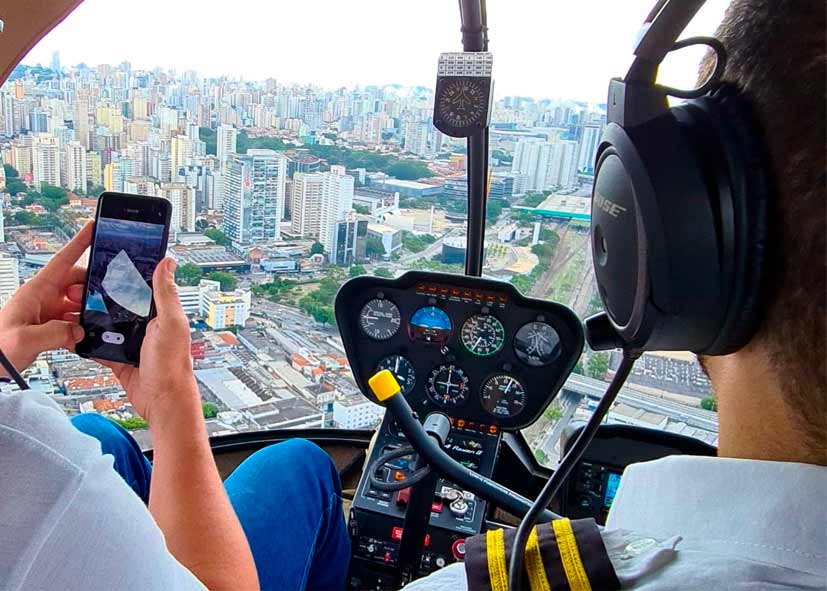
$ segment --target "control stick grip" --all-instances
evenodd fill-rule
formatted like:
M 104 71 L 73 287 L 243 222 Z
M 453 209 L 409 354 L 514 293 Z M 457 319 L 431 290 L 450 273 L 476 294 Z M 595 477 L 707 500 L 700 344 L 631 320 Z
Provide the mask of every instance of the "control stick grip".
M 382 370 L 368 380 L 371 389 L 379 401 L 384 403 L 391 412 L 413 448 L 435 470 L 444 478 L 513 514 L 522 517 L 531 509 L 532 502 L 507 488 L 461 465 L 447 454 L 426 431 L 415 416 L 412 410 L 403 396 L 398 395 L 401 389 L 392 373 L 388 370 Z M 540 514 L 538 522 L 549 522 L 560 517 L 547 509 Z

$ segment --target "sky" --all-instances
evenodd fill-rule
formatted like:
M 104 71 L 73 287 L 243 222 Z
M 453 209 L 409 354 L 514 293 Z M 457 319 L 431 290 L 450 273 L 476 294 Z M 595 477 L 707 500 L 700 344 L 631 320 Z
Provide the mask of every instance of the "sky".
M 457 0 L 118 0 L 86 0 L 23 59 L 23 64 L 50 64 L 52 53 L 59 50 L 62 65 L 132 62 L 133 67 L 196 70 L 202 77 L 223 75 L 250 80 L 273 78 L 285 83 L 312 83 L 326 88 L 392 84 L 433 86 L 439 52 L 462 50 Z M 499 97 L 511 95 L 604 102 L 609 78 L 623 75 L 631 61 L 633 41 L 654 0 L 488 0 L 489 49 L 494 53 L 495 94 Z M 661 69 L 660 82 L 674 86 L 693 87 L 703 49 L 689 48 L 669 57 Z M 729 0 L 708 0 L 683 35 L 713 35 Z

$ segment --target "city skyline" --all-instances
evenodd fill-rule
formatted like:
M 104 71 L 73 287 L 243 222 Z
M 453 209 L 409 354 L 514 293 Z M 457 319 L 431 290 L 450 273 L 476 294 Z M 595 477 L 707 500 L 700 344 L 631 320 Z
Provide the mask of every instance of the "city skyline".
M 90 66 L 129 61 L 138 69 L 172 68 L 177 71 L 194 70 L 204 77 L 230 76 L 251 80 L 275 79 L 298 84 L 317 84 L 326 88 L 398 84 L 409 87 L 433 85 L 439 52 L 460 50 L 459 17 L 455 2 L 428 0 L 409 10 L 377 0 L 360 0 L 361 11 L 353 11 L 353 5 L 317 0 L 319 11 L 297 4 L 280 4 L 276 7 L 246 6 L 243 0 L 217 18 L 210 10 L 193 10 L 191 5 L 152 0 L 130 14 L 130 28 L 112 26 L 112 8 L 101 0 L 86 0 L 22 59 L 25 65 L 49 64 L 53 51 L 59 51 L 66 64 L 85 63 Z M 488 7 L 496 96 L 526 96 L 555 99 L 571 98 L 594 103 L 604 102 L 608 78 L 623 74 L 631 59 L 632 41 L 642 19 L 651 7 L 651 0 L 617 3 L 604 0 L 566 4 L 523 1 L 512 3 L 490 2 Z M 686 87 L 694 85 L 701 49 L 688 49 L 670 57 L 661 68 L 663 82 Z M 713 0 L 705 4 L 684 35 L 713 34 L 729 1 Z M 301 23 L 310 15 L 323 14 L 303 26 L 278 26 L 278 35 L 272 35 L 273 23 Z M 195 41 L 188 43 L 180 24 L 187 23 Z M 354 36 L 352 22 L 365 26 Z M 583 16 L 597 13 L 602 18 L 585 20 Z M 588 22 L 588 27 L 558 24 Z M 148 30 L 153 31 L 151 44 L 145 38 Z M 404 31 L 392 24 L 397 22 L 405 22 Z M 177 63 L 164 64 L 175 54 Z M 221 42 L 202 42 L 213 36 Z M 248 18 L 254 8 L 257 18 Z

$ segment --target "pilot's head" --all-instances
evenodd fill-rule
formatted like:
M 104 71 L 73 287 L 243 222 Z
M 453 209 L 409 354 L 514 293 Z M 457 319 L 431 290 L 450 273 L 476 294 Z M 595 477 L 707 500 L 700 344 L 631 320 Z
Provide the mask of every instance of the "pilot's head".
M 715 387 L 721 412 L 721 448 L 728 446 L 736 457 L 749 439 L 763 436 L 752 428 L 758 421 L 787 430 L 788 449 L 766 449 L 768 459 L 808 460 L 827 465 L 827 196 L 827 172 L 825 130 L 827 47 L 824 0 L 733 0 L 716 35 L 725 45 L 729 57 L 723 79 L 739 84 L 751 101 L 763 131 L 774 183 L 769 225 L 766 314 L 759 332 L 743 349 L 729 356 L 702 359 Z M 708 56 L 701 65 L 700 79 L 706 79 L 714 64 L 714 56 Z

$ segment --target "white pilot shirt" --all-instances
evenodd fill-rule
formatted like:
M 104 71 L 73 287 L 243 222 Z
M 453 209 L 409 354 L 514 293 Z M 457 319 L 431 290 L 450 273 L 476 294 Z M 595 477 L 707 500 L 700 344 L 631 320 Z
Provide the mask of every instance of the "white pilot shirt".
M 57 404 L 42 393 L 0 394 L 0 590 L 88 591 L 135 590 L 148 591 L 191 590 L 204 591 L 204 586 L 167 551 L 163 535 L 144 504 L 113 469 L 113 456 L 102 454 L 99 442 L 75 429 Z
M 629 466 L 625 471 L 602 535 L 610 559 L 623 589 L 648 590 L 752 590 L 827 589 L 827 467 L 804 464 L 690 456 L 674 456 Z M 454 564 L 405 587 L 405 591 L 457 591 L 467 589 L 463 564 Z

